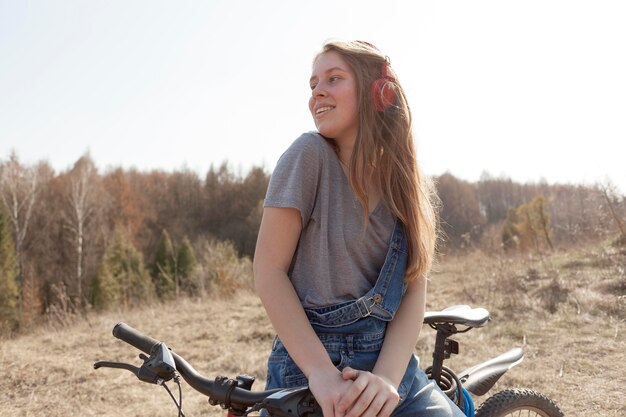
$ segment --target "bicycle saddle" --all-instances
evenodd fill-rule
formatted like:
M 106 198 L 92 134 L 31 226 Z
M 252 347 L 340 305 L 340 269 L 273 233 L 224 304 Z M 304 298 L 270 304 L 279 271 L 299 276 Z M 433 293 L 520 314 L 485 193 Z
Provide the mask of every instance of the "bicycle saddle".
M 467 305 L 458 305 L 449 307 L 437 312 L 425 312 L 424 324 L 449 323 L 462 325 L 470 327 L 482 327 L 486 325 L 489 320 L 489 312 L 483 308 L 472 308 Z

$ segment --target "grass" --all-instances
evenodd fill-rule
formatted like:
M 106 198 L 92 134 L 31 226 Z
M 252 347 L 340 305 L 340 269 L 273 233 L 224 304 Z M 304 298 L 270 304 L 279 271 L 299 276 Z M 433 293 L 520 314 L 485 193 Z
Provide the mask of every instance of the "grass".
M 626 370 L 626 355 L 624 340 L 626 313 L 626 251 L 605 244 L 588 249 L 557 252 L 542 256 L 510 256 L 487 254 L 479 251 L 457 256 L 444 256 L 429 285 L 428 309 L 433 310 L 458 303 L 485 307 L 491 312 L 492 322 L 486 327 L 458 336 L 462 354 L 447 361 L 447 365 L 458 370 L 488 359 L 517 346 L 523 347 L 527 358 L 502 378 L 496 388 L 525 387 L 537 390 L 556 400 L 567 416 L 599 415 L 613 417 L 626 415 L 622 381 Z M 123 321 L 166 343 L 204 375 L 233 377 L 242 372 L 258 376 L 254 389 L 263 389 L 266 358 L 271 345 L 273 331 L 256 296 L 248 291 L 239 291 L 234 298 L 225 298 L 215 294 L 201 300 L 191 300 L 75 318 L 71 325 L 48 326 L 10 340 L 0 342 L 0 368 L 5 374 L 0 383 L 0 408 L 2 416 L 175 416 L 176 412 L 170 399 L 161 387 L 140 383 L 129 372 L 109 369 L 94 370 L 91 365 L 98 360 L 117 360 L 138 364 L 137 350 L 112 337 L 111 328 L 119 321 Z M 207 399 L 183 384 L 186 416 L 225 415 L 222 409 L 208 406 Z M 425 365 L 429 363 L 435 333 L 424 327 L 416 348 Z

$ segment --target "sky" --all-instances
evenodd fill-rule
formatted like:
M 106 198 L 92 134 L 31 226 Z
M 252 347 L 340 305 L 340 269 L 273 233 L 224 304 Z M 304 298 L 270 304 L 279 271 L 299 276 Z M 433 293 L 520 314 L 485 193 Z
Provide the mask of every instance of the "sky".
M 388 57 L 406 91 L 413 116 L 419 162 L 427 175 L 438 175 L 447 172 L 467 181 L 478 181 L 484 173 L 521 182 L 592 184 L 609 180 L 626 194 L 626 2 L 602 0 L 385 1 L 355 0 L 278 1 L 40 0 L 0 0 L 0 162 L 5 161 L 13 150 L 25 165 L 45 160 L 61 172 L 87 152 L 103 172 L 114 167 L 172 170 L 191 169 L 203 176 L 209 168 L 227 161 L 232 170 L 245 174 L 251 166 L 261 166 L 270 172 L 283 151 L 302 133 L 315 128 L 307 106 L 312 59 L 327 39 L 365 40 L 379 47 Z

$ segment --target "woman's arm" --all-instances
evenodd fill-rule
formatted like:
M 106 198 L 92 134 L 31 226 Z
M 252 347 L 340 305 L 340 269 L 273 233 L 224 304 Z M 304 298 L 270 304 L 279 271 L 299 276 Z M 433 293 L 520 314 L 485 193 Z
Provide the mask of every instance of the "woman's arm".
M 372 372 L 389 380 L 394 386 L 398 387 L 405 373 L 407 366 L 415 348 L 420 331 L 422 327 L 425 313 L 426 279 L 421 277 L 419 280 L 409 283 L 399 308 L 393 320 L 389 323 L 383 346 L 377 362 Z
M 253 263 L 255 286 L 271 322 L 290 355 L 308 379 L 310 388 L 322 408 L 325 417 L 342 417 L 344 413 L 338 413 L 334 410 L 341 396 L 351 385 L 351 381 L 345 381 L 333 364 L 326 350 L 311 326 L 287 273 L 296 249 L 302 228 L 300 212 L 296 209 L 268 207 L 264 209 Z
M 346 412 L 346 417 L 359 417 L 368 407 L 379 411 L 375 413 L 378 417 L 388 416 L 399 402 L 397 389 L 404 375 L 422 326 L 425 311 L 426 279 L 422 278 L 409 284 L 394 318 L 388 325 L 383 346 L 376 364 L 371 373 L 349 369 L 344 370 L 343 377 L 349 379 L 353 379 L 355 382 L 349 392 L 340 400 L 339 409 Z

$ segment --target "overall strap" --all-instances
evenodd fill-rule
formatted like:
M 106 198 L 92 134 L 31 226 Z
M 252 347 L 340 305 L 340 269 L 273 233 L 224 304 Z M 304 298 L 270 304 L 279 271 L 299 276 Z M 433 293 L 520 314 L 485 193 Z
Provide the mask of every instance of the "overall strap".
M 325 327 L 337 327 L 352 323 L 364 317 L 372 316 L 385 321 L 390 321 L 394 316 L 399 306 L 406 287 L 404 280 L 407 258 L 407 242 L 403 226 L 397 219 L 391 236 L 389 248 L 384 262 L 374 287 L 364 295 L 358 299 L 320 308 L 304 309 L 309 321 L 313 324 Z

